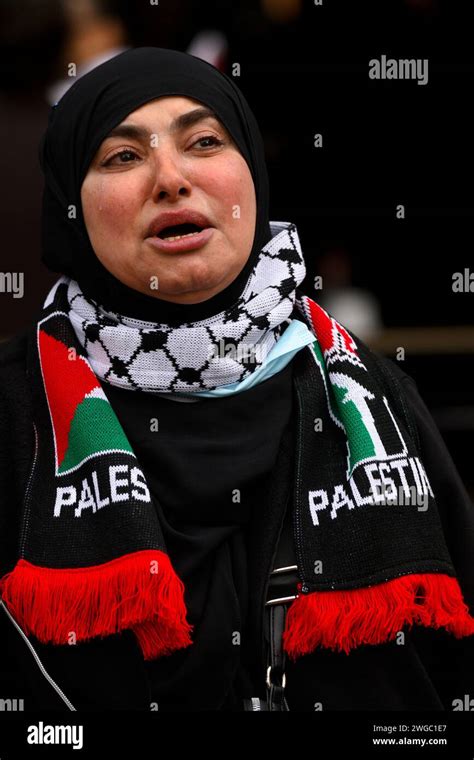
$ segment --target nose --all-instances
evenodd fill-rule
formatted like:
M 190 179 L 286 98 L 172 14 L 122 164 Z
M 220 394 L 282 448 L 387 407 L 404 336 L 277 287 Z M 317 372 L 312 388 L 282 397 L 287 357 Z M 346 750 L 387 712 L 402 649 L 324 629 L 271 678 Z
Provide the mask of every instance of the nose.
M 176 152 L 168 148 L 162 143 L 161 147 L 156 147 L 153 153 L 154 159 L 153 169 L 154 171 L 154 182 L 152 192 L 152 196 L 154 200 L 160 200 L 166 198 L 172 199 L 182 195 L 186 196 L 190 194 L 191 190 L 191 184 L 185 174 Z

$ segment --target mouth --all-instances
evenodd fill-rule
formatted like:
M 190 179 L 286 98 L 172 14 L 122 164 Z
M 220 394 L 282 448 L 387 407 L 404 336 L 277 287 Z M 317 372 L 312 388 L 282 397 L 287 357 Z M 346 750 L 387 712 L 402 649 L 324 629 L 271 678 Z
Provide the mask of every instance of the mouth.
M 153 236 L 149 236 L 146 240 L 151 243 L 154 247 L 164 251 L 175 252 L 197 249 L 207 243 L 214 231 L 214 227 L 201 227 L 193 223 L 184 223 L 165 227 L 157 234 Z

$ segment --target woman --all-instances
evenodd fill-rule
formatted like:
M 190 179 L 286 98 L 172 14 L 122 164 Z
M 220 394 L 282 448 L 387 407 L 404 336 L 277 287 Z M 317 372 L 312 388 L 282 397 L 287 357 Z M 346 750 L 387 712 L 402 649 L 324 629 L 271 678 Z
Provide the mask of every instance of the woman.
M 411 378 L 367 348 L 298 289 L 306 270 L 295 224 L 269 221 L 269 191 L 261 137 L 253 114 L 232 80 L 198 58 L 171 50 L 145 48 L 126 51 L 80 79 L 53 109 L 40 152 L 45 181 L 43 216 L 43 262 L 60 275 L 31 331 L 2 347 L 2 467 L 1 622 L 11 656 L 1 655 L 2 694 L 25 695 L 25 710 L 40 706 L 66 709 L 275 710 L 446 708 L 471 688 L 469 669 L 474 629 L 473 510 L 458 475 Z

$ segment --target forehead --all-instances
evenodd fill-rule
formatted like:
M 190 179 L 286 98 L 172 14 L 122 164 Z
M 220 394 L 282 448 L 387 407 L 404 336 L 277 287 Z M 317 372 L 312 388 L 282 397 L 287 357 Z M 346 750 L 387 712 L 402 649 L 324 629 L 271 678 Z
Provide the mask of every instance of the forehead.
M 202 121 L 213 121 L 223 127 L 222 123 L 216 113 L 208 106 L 198 101 L 192 99 L 174 96 L 165 96 L 151 101 L 131 112 L 115 127 L 109 132 L 105 139 L 121 132 L 122 125 L 131 125 L 143 127 L 152 131 L 159 129 L 166 129 L 173 133 L 194 125 Z
M 160 115 L 172 117 L 193 109 L 203 107 L 207 107 L 204 103 L 188 97 L 172 95 L 173 96 L 162 96 L 149 101 L 128 114 L 127 119 L 147 117 L 150 115 Z

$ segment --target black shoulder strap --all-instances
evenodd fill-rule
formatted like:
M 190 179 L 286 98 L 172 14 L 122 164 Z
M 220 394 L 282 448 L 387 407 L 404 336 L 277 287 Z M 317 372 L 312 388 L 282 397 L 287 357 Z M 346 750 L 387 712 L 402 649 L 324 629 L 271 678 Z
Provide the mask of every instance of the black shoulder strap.
M 284 691 L 286 682 L 285 667 L 286 656 L 282 644 L 282 637 L 285 625 L 287 611 L 297 594 L 297 584 L 299 580 L 293 535 L 292 502 L 291 496 L 288 501 L 271 574 L 269 579 L 265 609 L 265 627 L 264 631 L 267 647 L 267 674 L 266 678 L 267 696 L 267 710 L 272 711 L 289 711 Z

